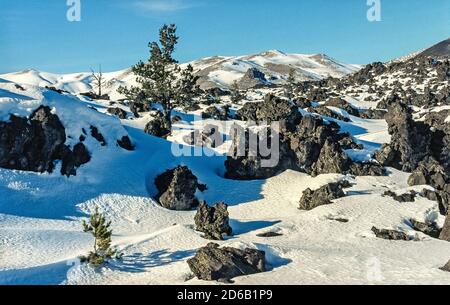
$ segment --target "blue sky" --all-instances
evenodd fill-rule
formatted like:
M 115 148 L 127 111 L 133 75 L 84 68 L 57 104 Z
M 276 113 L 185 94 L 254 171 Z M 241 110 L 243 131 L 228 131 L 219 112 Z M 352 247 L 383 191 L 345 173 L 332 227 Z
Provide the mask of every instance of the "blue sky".
M 86 71 L 101 64 L 105 70 L 111 71 L 123 69 L 148 56 L 147 43 L 157 39 L 158 28 L 165 23 L 177 23 L 181 37 L 175 57 L 183 62 L 207 56 L 220 55 L 240 55 L 275 49 L 290 53 L 324 53 L 344 62 L 361 64 L 377 61 L 386 61 L 426 47 L 450 37 L 450 0 L 381 0 L 382 22 L 368 22 L 366 15 L 368 8 L 366 0 L 142 0 L 81 0 L 81 22 L 68 22 L 66 18 L 67 7 L 66 0 L 1 0 L 0 23 L 0 73 L 15 71 L 31 68 L 58 73 Z

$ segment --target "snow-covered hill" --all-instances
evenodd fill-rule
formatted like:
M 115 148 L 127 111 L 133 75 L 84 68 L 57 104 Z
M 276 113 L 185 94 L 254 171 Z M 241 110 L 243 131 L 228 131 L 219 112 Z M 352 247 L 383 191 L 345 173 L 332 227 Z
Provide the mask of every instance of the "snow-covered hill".
M 200 76 L 199 85 L 204 89 L 219 87 L 228 89 L 234 81 L 240 82 L 249 69 L 256 69 L 264 74 L 268 84 L 284 84 L 289 74 L 290 69 L 294 69 L 298 81 L 309 80 L 319 80 L 330 76 L 335 77 L 340 77 L 356 71 L 361 67 L 354 65 L 349 65 L 341 63 L 325 55 L 286 54 L 279 51 L 270 51 L 259 54 L 233 57 L 225 57 L 219 56 L 202 59 L 181 65 L 191 64 L 194 68 L 195 73 Z M 18 72 L 0 75 L 0 78 L 14 82 L 43 87 L 48 86 L 67 91 L 74 94 L 85 93 L 93 90 L 91 73 L 56 74 L 32 70 L 26 70 Z M 128 69 L 116 72 L 105 73 L 104 76 L 108 86 L 104 89 L 104 93 L 110 94 L 113 99 L 122 98 L 117 93 L 117 89 L 121 86 L 135 85 L 135 77 Z

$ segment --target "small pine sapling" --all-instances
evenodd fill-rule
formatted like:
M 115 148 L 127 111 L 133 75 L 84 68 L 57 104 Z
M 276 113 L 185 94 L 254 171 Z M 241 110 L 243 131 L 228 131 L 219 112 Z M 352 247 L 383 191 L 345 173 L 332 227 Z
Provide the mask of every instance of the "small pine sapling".
M 111 241 L 112 231 L 110 228 L 112 222 L 107 222 L 105 216 L 99 212 L 98 207 L 96 207 L 95 211 L 90 217 L 89 222 L 83 221 L 83 228 L 84 232 L 91 233 L 94 238 L 94 246 L 93 244 L 94 251 L 90 252 L 87 257 L 81 257 L 81 262 L 85 262 L 89 263 L 92 267 L 99 267 L 106 263 L 111 259 L 117 254 L 116 250 L 112 249 L 111 245 Z

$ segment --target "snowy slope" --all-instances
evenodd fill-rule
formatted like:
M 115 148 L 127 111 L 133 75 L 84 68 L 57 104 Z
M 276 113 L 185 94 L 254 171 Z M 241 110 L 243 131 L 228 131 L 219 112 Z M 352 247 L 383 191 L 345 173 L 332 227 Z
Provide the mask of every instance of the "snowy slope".
M 255 68 L 266 74 L 267 79 L 273 78 L 271 82 L 275 84 L 284 84 L 291 68 L 295 70 L 297 80 L 316 80 L 331 76 L 340 77 L 359 70 L 359 66 L 342 64 L 324 55 L 285 54 L 279 51 L 269 51 L 260 54 L 234 57 L 212 57 L 190 62 L 193 66 L 195 73 L 200 76 L 200 84 L 203 89 L 214 87 L 228 88 L 236 80 L 240 80 L 250 68 Z M 84 93 L 93 90 L 91 73 L 57 74 L 42 72 L 35 70 L 27 70 L 18 72 L 0 75 L 1 79 L 23 84 L 43 87 L 50 86 L 67 91 L 74 94 Z M 128 86 L 136 84 L 134 75 L 128 69 L 104 74 L 105 79 L 108 85 L 104 92 L 110 94 L 112 99 L 123 98 L 115 92 L 121 85 Z M 190 63 L 181 65 L 185 66 Z
M 412 203 L 399 203 L 390 198 L 380 196 L 388 189 L 399 192 L 411 189 L 406 182 L 408 175 L 391 169 L 388 177 L 360 177 L 348 192 L 348 196 L 309 212 L 297 210 L 302 191 L 309 187 L 315 189 L 327 183 L 340 179 L 341 175 L 324 175 L 314 178 L 301 173 L 288 171 L 276 177 L 262 181 L 235 181 L 223 179 L 225 156 L 175 158 L 171 152 L 172 142 L 146 135 L 142 130 L 144 120 L 122 120 L 123 130 L 117 119 L 103 115 L 106 106 L 98 102 L 95 106 L 99 111 L 93 119 L 108 123 L 114 133 L 127 132 L 136 144 L 134 152 L 100 147 L 90 162 L 78 169 L 76 177 L 67 178 L 57 174 L 38 174 L 0 169 L 0 284 L 212 284 L 188 278 L 190 273 L 186 260 L 194 255 L 196 250 L 209 242 L 193 229 L 194 212 L 176 212 L 163 209 L 151 198 L 155 193 L 153 182 L 157 175 L 180 164 L 187 165 L 208 189 L 200 198 L 212 203 L 223 200 L 230 205 L 231 224 L 236 234 L 220 244 L 239 247 L 250 246 L 264 250 L 271 268 L 269 272 L 237 278 L 236 284 L 415 284 L 450 284 L 450 274 L 439 270 L 449 259 L 450 243 L 433 239 L 421 234 L 418 242 L 391 242 L 375 238 L 371 232 L 372 226 L 403 230 L 412 236 L 416 234 L 404 222 L 411 217 L 419 220 L 434 219 L 442 226 L 444 219 L 438 214 L 437 203 L 419 197 Z M 30 72 L 26 76 L 17 74 L 25 91 L 19 90 L 12 82 L 0 81 L 0 117 L 5 118 L 10 113 L 26 115 L 38 105 L 46 104 L 65 112 L 60 114 L 64 124 L 72 123 L 75 113 L 86 113 L 93 104 L 70 95 L 60 95 L 35 86 L 36 82 L 45 85 L 50 81 L 68 84 L 67 78 L 78 84 L 84 84 L 87 77 L 73 75 L 62 80 L 59 76 Z M 90 251 L 92 241 L 89 235 L 82 233 L 81 222 L 97 205 L 113 223 L 113 241 L 125 256 L 102 270 L 94 270 L 87 266 L 77 264 L 76 258 Z M 341 123 L 343 130 L 350 132 L 371 151 L 389 140 L 385 120 L 365 120 L 352 117 L 353 123 Z M 195 114 L 184 114 L 179 133 L 196 127 Z M 281 232 L 283 236 L 275 238 L 260 238 L 255 235 L 269 230 Z M 339 218 L 346 218 L 348 223 L 335 221 Z M 87 117 L 80 121 L 90 122 L 93 118 Z M 172 140 L 181 138 L 176 132 Z

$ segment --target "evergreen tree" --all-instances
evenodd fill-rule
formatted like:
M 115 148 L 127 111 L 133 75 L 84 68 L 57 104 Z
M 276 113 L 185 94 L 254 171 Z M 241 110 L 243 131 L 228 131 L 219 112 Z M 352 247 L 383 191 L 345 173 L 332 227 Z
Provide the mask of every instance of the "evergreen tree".
M 285 87 L 285 96 L 289 99 L 293 99 L 294 95 L 295 83 L 296 85 L 295 71 L 294 69 L 290 69 L 289 74 L 287 79 L 287 83 Z
M 107 222 L 105 216 L 99 212 L 98 207 L 96 207 L 95 211 L 90 217 L 89 223 L 83 220 L 83 230 L 87 233 L 91 233 L 94 238 L 94 246 L 93 244 L 94 251 L 89 253 L 88 257 L 82 257 L 81 260 L 83 262 L 87 262 L 93 266 L 98 267 L 102 265 L 110 259 L 116 254 L 116 251 L 111 248 L 111 241 L 112 231 L 110 228 L 112 222 Z
M 177 106 L 189 108 L 193 104 L 195 103 L 195 98 L 201 95 L 200 88 L 197 84 L 199 77 L 194 75 L 193 67 L 189 64 L 186 69 L 182 70 L 176 86 L 178 91 L 176 98 Z
M 231 95 L 230 97 L 232 102 L 235 103 L 239 103 L 243 98 L 243 97 L 239 88 L 238 82 L 235 80 L 232 85 L 231 88 Z
M 189 65 L 186 69 L 182 70 L 173 56 L 174 51 L 179 38 L 176 34 L 177 27 L 172 23 L 171 25 L 165 25 L 160 29 L 159 36 L 159 42 L 153 42 L 149 43 L 150 53 L 150 57 L 146 63 L 141 61 L 132 67 L 132 71 L 137 77 L 136 81 L 142 86 L 129 88 L 119 87 L 119 93 L 123 94 L 130 100 L 136 100 L 138 97 L 143 98 L 149 103 L 160 103 L 163 109 L 164 117 L 167 127 L 171 130 L 171 113 L 174 108 L 180 106 L 184 103 L 191 102 L 194 97 L 198 95 L 198 88 L 196 84 L 198 78 L 193 75 L 193 68 Z

